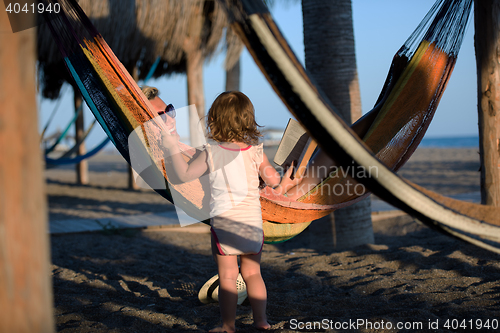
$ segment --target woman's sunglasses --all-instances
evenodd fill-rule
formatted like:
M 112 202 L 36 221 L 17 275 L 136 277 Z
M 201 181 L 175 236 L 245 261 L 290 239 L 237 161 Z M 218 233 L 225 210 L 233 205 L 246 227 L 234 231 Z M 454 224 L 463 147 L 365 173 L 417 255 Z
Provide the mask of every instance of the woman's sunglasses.
M 166 117 L 167 115 L 172 118 L 175 118 L 176 114 L 176 111 L 173 105 L 172 104 L 168 104 L 170 105 L 167 105 L 164 111 L 162 111 L 158 112 L 158 116 L 159 114 L 165 122 L 166 121 Z

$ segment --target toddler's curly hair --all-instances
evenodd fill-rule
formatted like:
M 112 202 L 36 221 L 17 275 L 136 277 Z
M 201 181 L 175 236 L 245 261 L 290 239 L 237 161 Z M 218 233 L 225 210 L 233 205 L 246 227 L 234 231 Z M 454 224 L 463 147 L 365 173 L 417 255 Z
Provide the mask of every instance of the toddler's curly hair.
M 262 135 L 258 129 L 259 125 L 255 121 L 254 107 L 249 98 L 244 94 L 238 91 L 228 91 L 220 94 L 215 100 L 209 110 L 207 120 L 208 137 L 218 142 L 243 142 L 250 145 L 254 145 L 258 143 L 259 139 Z

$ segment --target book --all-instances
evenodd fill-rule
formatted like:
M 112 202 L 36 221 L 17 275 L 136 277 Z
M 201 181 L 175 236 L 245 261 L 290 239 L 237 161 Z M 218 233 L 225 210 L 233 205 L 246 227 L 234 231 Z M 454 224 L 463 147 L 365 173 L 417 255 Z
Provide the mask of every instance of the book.
M 273 161 L 278 165 L 285 169 L 289 167 L 294 161 L 295 171 L 292 177 L 301 177 L 307 168 L 307 164 L 312 156 L 317 146 L 317 144 L 307 133 L 300 123 L 293 119 L 290 119 L 284 132 Z

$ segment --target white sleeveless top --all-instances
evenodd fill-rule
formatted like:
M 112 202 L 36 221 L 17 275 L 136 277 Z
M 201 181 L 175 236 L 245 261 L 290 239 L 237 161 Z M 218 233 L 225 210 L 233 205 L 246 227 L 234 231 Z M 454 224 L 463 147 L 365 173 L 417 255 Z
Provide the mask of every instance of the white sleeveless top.
M 261 251 L 263 242 L 262 218 L 259 189 L 259 168 L 263 160 L 263 144 L 239 149 L 233 149 L 217 145 L 206 144 L 207 160 L 209 167 L 209 177 L 211 193 L 210 210 L 212 232 L 220 253 L 228 255 L 249 254 L 256 254 Z

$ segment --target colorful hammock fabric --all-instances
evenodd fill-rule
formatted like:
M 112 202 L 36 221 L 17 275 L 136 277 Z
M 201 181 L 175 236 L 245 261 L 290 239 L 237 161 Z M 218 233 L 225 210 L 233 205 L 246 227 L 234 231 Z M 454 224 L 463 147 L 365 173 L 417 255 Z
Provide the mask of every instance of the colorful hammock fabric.
M 464 206 L 441 196 L 421 190 L 398 177 L 393 171 L 401 167 L 415 149 L 422 138 L 435 111 L 455 63 L 471 8 L 471 0 L 456 1 L 439 0 L 396 55 L 384 87 L 374 109 L 350 128 L 335 115 L 333 108 L 299 63 L 275 24 L 265 6 L 259 1 L 240 0 L 227 2 L 223 1 L 234 21 L 233 26 L 268 79 L 289 109 L 309 131 L 311 135 L 341 167 L 378 168 L 377 177 L 331 177 L 317 186 L 355 181 L 365 185 L 375 194 L 418 218 L 423 222 L 440 230 L 495 251 L 500 241 L 499 227 L 477 218 L 486 216 L 500 226 L 499 215 L 488 208 L 489 215 L 482 215 L 480 208 L 466 204 L 468 210 L 465 214 L 458 211 Z M 156 125 L 160 131 L 163 123 L 155 124 L 151 106 L 74 0 L 59 0 L 65 13 L 51 19 L 49 23 L 70 71 L 90 108 L 119 151 L 130 164 L 131 158 L 127 138 L 135 129 L 142 131 L 145 123 Z M 332 195 L 323 191 L 312 191 L 296 201 L 277 195 L 269 187 L 260 191 L 266 241 L 275 242 L 289 239 L 304 229 L 310 222 L 335 210 L 358 201 L 361 197 Z M 203 183 L 173 184 L 166 176 L 161 157 L 162 153 L 154 139 L 149 141 L 145 132 L 138 136 L 144 155 L 149 157 L 139 169 L 151 171 L 157 179 L 162 176 L 168 188 L 154 189 L 172 202 L 171 191 L 184 200 L 174 202 L 196 218 L 204 218 L 203 209 L 207 202 Z M 197 152 L 185 146 L 186 160 Z
M 471 10 L 471 1 L 437 1 L 419 26 L 396 54 L 385 84 L 373 110 L 366 115 L 350 128 L 362 139 L 366 146 L 391 170 L 396 171 L 406 162 L 420 142 L 432 118 L 453 69 Z M 230 2 L 227 8 L 234 22 L 232 27 L 242 39 L 264 74 L 290 110 L 309 131 L 311 136 L 316 137 L 317 117 L 309 113 L 310 106 L 305 103 L 304 98 L 311 99 L 327 108 L 331 114 L 335 114 L 334 108 L 308 76 L 286 43 L 266 8 L 254 1 L 243 0 L 238 2 Z M 350 184 L 358 184 L 348 172 L 340 172 L 340 170 L 357 169 L 371 170 L 370 166 L 362 168 L 351 159 L 348 163 L 336 165 L 337 174 L 333 174 L 304 196 L 297 201 L 301 203 L 313 204 L 311 215 L 315 213 L 317 218 L 327 214 L 341 205 L 349 205 L 361 199 L 358 195 L 349 195 L 349 191 L 337 191 L 342 195 L 331 195 L 331 190 L 337 186 L 345 188 Z M 278 221 L 284 217 L 292 217 L 288 223 L 306 222 L 300 217 L 312 218 L 306 214 L 292 215 L 289 207 L 280 204 L 287 199 L 263 195 L 263 201 L 269 200 L 269 205 L 263 205 L 264 216 L 270 221 Z M 299 94 L 309 88 L 314 91 L 314 95 L 304 97 Z M 339 158 L 326 150 L 335 161 L 340 162 Z M 321 147 L 331 147 L 325 145 L 318 141 Z M 291 78 L 292 73 L 301 76 Z M 328 126 L 329 122 L 324 122 L 322 126 Z M 305 86 L 298 86 L 299 82 Z
M 116 57 L 75 0 L 49 1 L 60 4 L 61 10 L 60 14 L 46 13 L 46 23 L 49 27 L 64 59 L 66 65 L 89 108 L 109 138 L 124 158 L 130 163 L 130 155 L 128 147 L 128 138 L 135 128 L 140 128 L 143 123 L 154 119 L 151 105 L 135 82 Z M 171 200 L 168 190 L 158 190 L 160 194 Z M 157 122 L 160 128 L 164 126 L 161 122 Z
M 79 141 L 75 143 L 75 145 L 61 156 L 57 158 L 52 158 L 48 157 L 48 154 L 53 151 L 60 142 L 67 134 L 71 126 L 76 120 L 83 110 L 83 105 L 81 105 L 76 112 L 74 117 L 59 137 L 51 147 L 45 150 L 45 161 L 47 169 L 55 167 L 59 165 L 76 164 L 95 155 L 105 147 L 110 140 L 108 136 L 103 140 L 90 151 L 82 155 L 73 156 L 81 145 L 85 140 L 94 126 L 97 120 L 95 119 L 82 136 Z M 146 77 L 143 82 L 145 84 L 152 76 L 160 61 L 160 56 L 158 58 L 150 69 Z M 49 120 L 42 133 L 42 137 L 50 122 Z M 52 119 L 55 109 L 51 116 Z
M 457 57 L 463 34 L 473 1 L 438 1 L 416 31 L 396 55 L 387 80 L 375 109 L 360 120 L 359 126 L 352 125 L 354 132 L 333 112 L 330 104 L 306 74 L 279 32 L 264 6 L 257 6 L 251 1 L 243 0 L 228 7 L 228 12 L 233 14 L 234 24 L 254 59 L 289 109 L 308 130 L 311 135 L 341 167 L 353 166 L 368 169 L 375 166 L 378 172 L 375 177 L 363 177 L 354 179 L 363 184 L 379 197 L 410 214 L 428 226 L 491 251 L 500 252 L 500 209 L 451 199 L 424 189 L 401 178 L 391 170 L 399 167 L 406 161 L 421 139 L 436 108 Z M 406 99 L 402 99 L 401 108 L 391 107 L 392 95 L 397 97 L 397 91 L 403 92 L 407 84 L 411 84 L 411 76 L 420 74 L 421 69 L 431 73 L 436 69 L 443 71 L 428 76 L 437 86 L 426 92 L 427 85 L 415 83 L 418 90 L 411 93 L 422 93 L 430 103 L 426 109 L 432 111 L 421 116 L 421 110 L 406 111 L 414 104 L 404 103 Z M 383 160 L 390 148 L 374 149 L 358 138 L 376 138 L 369 132 L 383 122 L 383 129 L 397 134 L 388 141 L 395 148 L 402 146 L 400 158 L 391 158 L 392 164 Z M 387 118 L 389 113 L 384 116 L 384 109 L 395 112 L 394 119 Z M 415 124 L 422 118 L 426 119 L 423 125 L 414 130 Z M 366 123 L 371 125 L 369 129 L 361 122 L 372 117 L 377 119 Z M 431 69 L 420 68 L 421 62 L 427 62 Z M 429 30 L 418 29 L 428 24 Z M 402 125 L 392 127 L 396 121 Z M 430 46 L 422 53 L 422 47 Z
M 74 157 L 68 157 L 75 153 L 78 148 L 83 141 L 82 140 L 78 143 L 71 149 L 60 157 L 58 158 L 52 158 L 45 156 L 46 169 L 48 169 L 52 167 L 60 165 L 75 164 L 82 162 L 84 160 L 89 158 L 93 156 L 103 149 L 110 141 L 110 140 L 107 136 L 103 141 L 86 153 L 82 155 L 78 155 Z
M 68 134 L 71 127 L 76 121 L 79 116 L 82 113 L 83 107 L 82 105 L 75 113 L 73 117 L 59 136 L 55 141 L 53 145 L 45 150 L 44 154 L 47 155 L 54 151 L 54 150 L 57 146 L 67 135 Z

